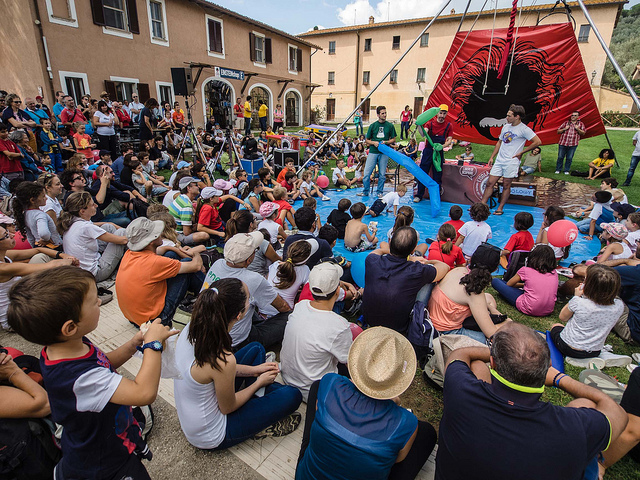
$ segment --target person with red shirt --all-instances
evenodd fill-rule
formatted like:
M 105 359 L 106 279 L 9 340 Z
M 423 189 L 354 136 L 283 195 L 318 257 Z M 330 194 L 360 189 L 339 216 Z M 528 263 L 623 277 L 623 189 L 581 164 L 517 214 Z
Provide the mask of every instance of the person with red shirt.
M 112 108 L 114 109 L 117 116 L 120 122 L 120 127 L 129 127 L 131 124 L 131 118 L 129 114 L 126 110 L 122 108 L 122 103 L 118 102 L 112 102 Z
M 428 250 L 428 260 L 437 260 L 445 263 L 451 268 L 462 266 L 466 264 L 466 261 L 461 248 L 455 245 L 455 228 L 449 223 L 444 223 L 440 228 L 438 232 L 437 240 L 431 243 Z
M 412 118 L 412 112 L 409 105 L 406 105 L 400 116 L 401 122 L 401 131 L 400 138 L 403 139 L 405 138 L 405 134 L 407 139 L 409 138 L 409 128 L 411 124 Z
M 177 102 L 174 102 L 174 109 L 172 114 L 172 118 L 175 124 L 177 129 L 182 129 L 183 126 L 185 126 L 185 119 L 184 112 L 180 107 L 179 102 L 175 101 Z
M 518 251 L 531 251 L 535 243 L 531 233 L 528 230 L 533 226 L 534 222 L 533 216 L 527 212 L 520 212 L 514 216 L 514 227 L 517 231 L 517 233 L 513 234 L 500 254 L 508 258 L 511 252 Z
M 234 129 L 242 130 L 244 126 L 244 106 L 242 103 L 242 99 L 238 96 L 237 101 L 233 108 L 234 114 Z
M 80 109 L 76 108 L 75 101 L 70 95 L 65 98 L 65 108 L 61 111 L 60 115 L 61 123 L 69 128 L 71 133 L 75 133 L 75 130 L 73 126 L 74 122 L 80 122 L 86 125 L 88 122 L 83 114 Z
M 206 232 L 214 239 L 223 239 L 225 236 L 225 227 L 218 210 L 218 205 L 220 205 L 220 197 L 224 192 L 214 187 L 205 187 L 201 192 L 201 194 L 196 212 L 197 224 L 196 230 L 200 232 Z
M 439 112 L 436 117 L 420 127 L 424 136 L 428 135 L 433 143 L 442 145 L 443 149 L 449 147 L 453 140 L 453 128 L 451 123 L 446 121 L 446 117 L 448 112 L 448 105 L 442 104 Z M 430 142 L 427 142 L 423 151 L 420 164 L 420 168 L 427 174 L 433 169 L 431 176 L 438 184 L 442 185 L 442 166 L 444 162 L 444 150 L 439 151 L 440 161 L 440 166 L 434 165 L 434 150 Z M 416 203 L 420 201 L 424 195 L 426 186 L 418 181 L 418 187 L 417 196 L 413 198 Z
M 450 209 L 449 214 L 450 220 L 444 223 L 451 224 L 455 228 L 456 234 L 456 240 L 459 235 L 459 229 L 463 226 L 465 222 L 460 219 L 463 213 L 462 208 L 458 205 L 453 205 Z
M 24 174 L 21 162 L 22 155 L 17 145 L 12 141 L 9 138 L 7 127 L 4 123 L 0 123 L 0 174 L 10 180 L 17 178 L 24 178 Z

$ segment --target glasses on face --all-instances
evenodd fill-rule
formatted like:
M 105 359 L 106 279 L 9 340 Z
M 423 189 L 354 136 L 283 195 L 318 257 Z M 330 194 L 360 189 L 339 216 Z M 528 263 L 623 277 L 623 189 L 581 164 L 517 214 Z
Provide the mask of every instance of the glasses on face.
M 84 180 L 84 177 L 80 176 L 75 176 L 77 177 L 73 177 L 72 180 L 72 181 L 76 182 L 74 181 L 80 180 Z
M 13 103 L 16 104 L 22 104 L 22 101 L 20 100 L 13 100 Z

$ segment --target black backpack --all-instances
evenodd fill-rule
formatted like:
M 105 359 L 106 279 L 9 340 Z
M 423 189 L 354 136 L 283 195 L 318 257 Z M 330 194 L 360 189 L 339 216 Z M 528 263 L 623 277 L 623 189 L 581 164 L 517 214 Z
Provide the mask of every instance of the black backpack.
M 519 269 L 526 265 L 526 261 L 530 253 L 529 251 L 521 250 L 516 250 L 510 254 L 507 267 L 503 275 L 503 279 L 505 282 L 509 280 L 516 275 Z
M 149 204 L 137 198 L 131 198 L 127 206 L 127 215 L 131 221 L 136 218 L 141 217 L 147 217 L 147 211 Z
M 54 439 L 52 430 L 45 420 L 39 419 L 0 419 L 0 478 L 8 480 L 44 480 L 53 478 L 53 469 L 62 457 L 62 453 Z

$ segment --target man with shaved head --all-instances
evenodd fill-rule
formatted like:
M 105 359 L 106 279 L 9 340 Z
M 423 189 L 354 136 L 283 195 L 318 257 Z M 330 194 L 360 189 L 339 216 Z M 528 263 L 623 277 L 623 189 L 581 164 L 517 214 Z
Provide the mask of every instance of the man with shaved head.
M 499 329 L 490 340 L 491 347 L 474 347 L 457 349 L 449 356 L 444 383 L 444 411 L 440 426 L 435 479 L 453 480 L 475 478 L 534 480 L 581 480 L 588 465 L 597 471 L 596 458 L 625 428 L 627 421 L 626 413 L 608 396 L 601 391 L 583 384 L 551 367 L 549 349 L 544 337 L 528 327 L 513 322 Z M 539 400 L 546 386 L 559 388 L 575 398 L 565 408 Z
M 365 264 L 365 282 L 366 286 L 363 297 L 363 312 L 365 322 L 371 326 L 385 326 L 406 335 L 408 329 L 411 311 L 421 289 L 442 279 L 449 270 L 448 264 L 438 261 L 428 261 L 422 257 L 412 255 L 418 243 L 418 234 L 412 227 L 402 227 L 396 229 L 390 241 L 389 248 L 390 254 L 384 255 L 381 249 L 375 250 L 366 257 Z

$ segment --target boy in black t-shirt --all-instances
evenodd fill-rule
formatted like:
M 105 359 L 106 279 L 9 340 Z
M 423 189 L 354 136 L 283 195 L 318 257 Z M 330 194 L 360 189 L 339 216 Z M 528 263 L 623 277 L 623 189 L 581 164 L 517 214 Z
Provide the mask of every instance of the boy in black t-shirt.
M 16 283 L 9 296 L 11 302 L 7 313 L 10 326 L 28 341 L 43 345 L 40 364 L 49 399 L 53 421 L 65 427 L 61 442 L 63 456 L 55 471 L 55 480 L 86 478 L 96 479 L 129 478 L 136 480 L 151 479 L 140 459 L 151 459 L 152 455 L 141 435 L 140 427 L 132 414 L 132 405 L 148 405 L 155 400 L 159 385 L 163 344 L 167 338 L 180 332 L 172 332 L 157 319 L 151 324 L 145 334 L 138 332 L 129 342 L 106 354 L 92 344 L 85 336 L 97 328 L 100 314 L 100 304 L 94 277 L 90 272 L 70 265 L 29 275 Z M 116 372 L 138 349 L 144 352 L 142 365 L 135 380 L 129 380 Z
M 338 239 L 344 239 L 346 226 L 351 217 L 347 211 L 351 205 L 351 201 L 345 198 L 340 200 L 338 204 L 338 208 L 333 210 L 330 214 L 327 219 L 327 223 L 334 226 L 338 231 Z

